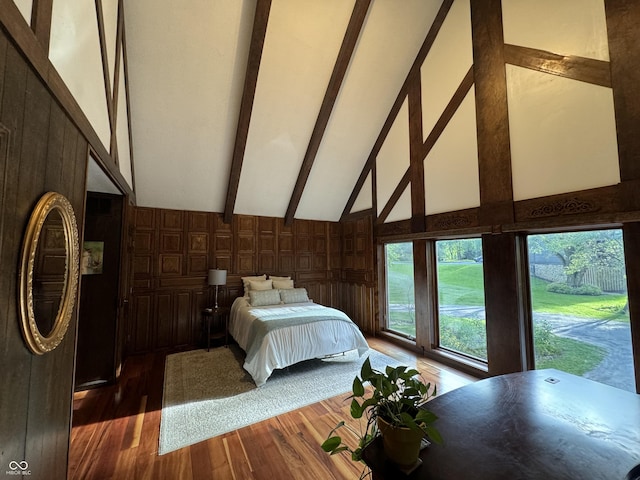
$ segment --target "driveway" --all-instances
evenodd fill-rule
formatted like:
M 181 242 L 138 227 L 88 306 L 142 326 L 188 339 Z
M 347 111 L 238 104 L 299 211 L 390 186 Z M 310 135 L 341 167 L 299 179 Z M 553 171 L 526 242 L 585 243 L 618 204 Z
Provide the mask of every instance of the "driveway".
M 552 334 L 581 341 L 604 348 L 607 353 L 604 359 L 597 367 L 583 375 L 584 377 L 629 391 L 635 392 L 635 379 L 631 341 L 631 334 L 629 323 L 625 322 L 604 320 L 593 320 L 565 315 L 541 313 L 534 313 L 533 317 L 534 321 L 547 321 L 551 328 Z M 484 307 L 470 306 L 441 306 L 441 311 L 449 315 L 469 318 L 484 319 L 485 315 Z

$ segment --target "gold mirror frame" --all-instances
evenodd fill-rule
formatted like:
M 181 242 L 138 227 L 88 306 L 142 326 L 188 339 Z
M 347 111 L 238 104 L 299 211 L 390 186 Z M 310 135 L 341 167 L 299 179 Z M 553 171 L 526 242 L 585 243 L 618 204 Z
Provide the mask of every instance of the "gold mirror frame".
M 66 197 L 58 193 L 48 192 L 39 200 L 31 215 L 24 238 L 19 277 L 19 301 L 22 333 L 29 349 L 34 353 L 40 355 L 53 350 L 58 346 L 66 334 L 73 311 L 78 284 L 79 272 L 79 244 L 77 223 L 72 206 Z M 52 211 L 57 211 L 61 216 L 65 239 L 65 262 L 64 283 L 59 307 L 51 330 L 48 335 L 43 335 L 38 328 L 34 312 L 33 281 L 36 255 L 44 223 L 48 216 Z

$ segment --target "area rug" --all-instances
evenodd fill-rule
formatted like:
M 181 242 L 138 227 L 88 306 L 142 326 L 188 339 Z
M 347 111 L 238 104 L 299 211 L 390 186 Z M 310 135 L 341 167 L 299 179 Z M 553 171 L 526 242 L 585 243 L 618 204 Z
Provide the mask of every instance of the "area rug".
M 161 455 L 245 426 L 351 391 L 353 379 L 360 371 L 362 363 L 369 357 L 373 368 L 383 370 L 387 365 L 398 366 L 400 362 L 372 349 L 359 358 L 356 351 L 326 359 L 309 360 L 281 370 L 276 370 L 262 387 L 257 388 L 249 374 L 243 370 L 244 355 L 239 348 L 233 346 L 229 348 L 221 347 L 210 351 L 198 350 L 169 355 L 166 360 L 158 455 Z

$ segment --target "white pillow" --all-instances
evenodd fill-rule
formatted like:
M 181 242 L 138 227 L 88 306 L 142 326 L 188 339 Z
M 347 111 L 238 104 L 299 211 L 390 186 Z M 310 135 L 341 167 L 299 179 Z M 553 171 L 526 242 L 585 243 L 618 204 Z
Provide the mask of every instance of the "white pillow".
M 249 301 L 251 305 L 255 307 L 262 306 L 276 305 L 281 303 L 280 295 L 278 290 L 272 289 L 266 290 L 249 290 Z
M 260 291 L 265 290 L 270 290 L 273 288 L 272 284 L 272 280 L 253 280 L 248 282 L 249 284 L 249 289 L 248 287 L 249 292 L 256 290 Z
M 244 292 L 244 296 L 248 296 L 249 290 L 250 290 L 249 286 L 249 282 L 251 281 L 258 280 L 266 280 L 266 274 L 262 274 L 264 275 L 254 276 L 249 276 L 241 277 L 242 282 L 243 284 Z
M 274 289 L 290 289 L 294 288 L 294 284 L 293 280 L 289 279 L 283 280 L 278 280 L 274 279 L 273 278 L 272 283 Z
M 293 303 L 298 303 L 309 302 L 308 294 L 306 288 L 294 288 L 288 289 L 280 290 L 280 295 L 282 302 L 286 304 Z

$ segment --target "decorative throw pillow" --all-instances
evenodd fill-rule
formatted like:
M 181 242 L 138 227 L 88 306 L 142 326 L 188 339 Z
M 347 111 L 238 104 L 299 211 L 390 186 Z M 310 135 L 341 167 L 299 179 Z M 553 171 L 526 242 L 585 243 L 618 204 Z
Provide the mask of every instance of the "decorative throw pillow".
M 289 276 L 279 276 L 269 275 L 269 279 L 276 281 L 291 280 L 291 277 Z
M 278 290 L 272 289 L 267 290 L 249 290 L 249 299 L 251 306 L 257 307 L 260 306 L 276 305 L 281 303 L 280 296 Z
M 308 294 L 306 288 L 292 288 L 290 289 L 286 289 L 280 290 L 280 297 L 283 303 L 287 304 L 292 303 L 300 303 L 309 302 Z
M 251 280 L 253 281 L 249 281 L 249 293 L 252 291 L 256 290 L 260 291 L 263 290 L 270 290 L 273 288 L 272 285 L 272 280 Z
M 241 277 L 241 278 L 243 285 L 244 291 L 244 295 L 247 296 L 250 289 L 249 286 L 249 282 L 251 281 L 262 280 L 266 280 L 266 274 L 262 274 L 264 275 L 254 276 L 249 276 Z
M 294 284 L 293 280 L 289 279 L 278 280 L 274 279 L 272 280 L 273 288 L 276 289 L 292 289 L 294 288 Z

